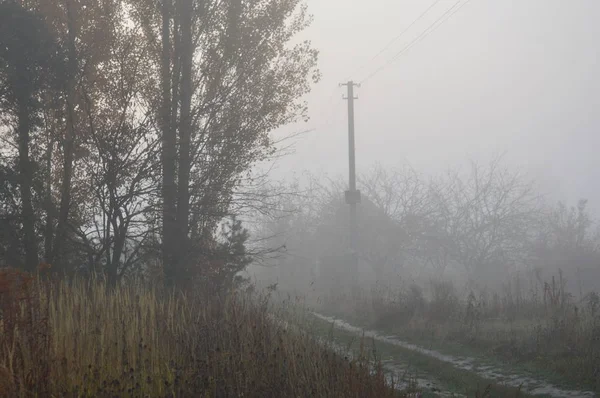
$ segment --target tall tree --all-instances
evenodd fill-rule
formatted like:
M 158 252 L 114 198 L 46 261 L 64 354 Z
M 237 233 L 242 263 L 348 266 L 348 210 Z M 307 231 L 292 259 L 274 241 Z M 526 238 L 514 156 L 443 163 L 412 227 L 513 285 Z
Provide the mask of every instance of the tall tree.
M 61 164 L 58 169 L 60 176 L 59 180 L 58 207 L 55 233 L 50 260 L 56 263 L 54 268 L 69 271 L 68 259 L 65 252 L 68 238 L 73 235 L 73 220 L 76 216 L 76 207 L 82 203 L 74 203 L 73 198 L 80 194 L 74 191 L 80 180 L 84 178 L 81 174 L 77 175 L 76 162 L 86 152 L 85 145 L 90 132 L 85 113 L 85 98 L 84 91 L 89 94 L 96 90 L 96 83 L 104 65 L 110 57 L 114 41 L 115 28 L 123 21 L 123 0 L 113 0 L 101 2 L 85 0 L 63 0 L 59 2 L 47 0 L 37 0 L 37 7 L 44 13 L 48 25 L 53 27 L 63 49 L 65 64 L 64 83 L 62 87 L 61 122 L 57 125 Z
M 188 268 L 196 265 L 198 260 L 189 255 L 202 239 L 192 238 L 196 225 L 190 230 L 190 220 L 202 225 L 201 234 L 215 234 L 219 221 L 227 215 L 234 189 L 242 176 L 254 163 L 268 155 L 273 147 L 268 133 L 282 125 L 292 122 L 305 115 L 305 105 L 298 100 L 309 90 L 311 80 L 316 81 L 319 76 L 315 68 L 317 54 L 307 41 L 291 45 L 292 38 L 307 26 L 310 20 L 300 0 L 221 1 L 163 0 L 158 6 L 143 0 L 134 0 L 134 17 L 144 28 L 149 48 L 156 57 L 155 65 L 161 76 L 153 102 L 162 104 L 157 115 L 162 137 L 163 260 L 168 281 L 186 274 Z
M 151 111 L 142 99 L 152 80 L 148 54 L 138 27 L 127 23 L 124 2 L 114 2 L 112 33 L 105 38 L 111 53 L 102 58 L 96 71 L 86 73 L 80 92 L 82 97 L 82 117 L 86 134 L 81 140 L 87 151 L 86 156 L 79 160 L 78 172 L 87 178 L 81 189 L 87 199 L 84 219 L 76 233 L 87 258 L 85 270 L 105 273 L 110 286 L 114 286 L 122 277 L 136 269 L 141 270 L 139 251 L 153 233 L 151 203 L 157 195 L 157 135 L 151 127 Z
M 190 177 L 192 162 L 191 156 L 192 114 L 192 98 L 194 89 L 193 76 L 193 63 L 194 49 L 192 28 L 193 10 L 193 0 L 177 0 L 177 13 L 180 20 L 181 35 L 180 42 L 180 63 L 181 72 L 180 85 L 181 107 L 179 125 L 179 150 L 177 208 L 177 225 L 178 253 L 186 253 L 190 248 L 188 244 L 190 195 Z M 197 15 L 202 21 L 202 14 L 206 10 L 198 8 Z M 185 260 L 180 256 L 175 260 L 178 264 Z M 200 2 L 198 6 L 203 8 L 204 4 Z M 185 271 L 179 268 L 178 272 Z
M 17 229 L 12 236 L 27 232 L 29 253 L 43 240 L 45 258 L 61 272 L 84 268 L 105 271 L 112 285 L 132 269 L 142 270 L 141 260 L 160 242 L 166 279 L 172 284 L 204 266 L 205 251 L 225 256 L 226 247 L 238 253 L 248 239 L 240 222 L 234 223 L 236 245 L 218 245 L 220 223 L 237 211 L 246 194 L 240 191 L 241 183 L 251 186 L 253 164 L 273 154 L 274 145 L 269 133 L 281 125 L 299 120 L 307 114 L 302 98 L 319 76 L 316 66 L 317 54 L 308 42 L 294 42 L 294 37 L 311 22 L 300 0 L 221 1 L 203 0 L 110 0 L 99 2 L 92 0 L 13 0 L 30 12 L 37 12 L 50 37 L 56 37 L 60 76 L 53 90 L 42 88 L 29 90 L 37 108 L 22 116 L 19 130 L 18 107 L 1 109 L 16 131 L 30 131 L 30 135 L 14 134 L 15 149 L 9 155 L 30 161 L 2 163 L 2 173 L 19 184 L 6 183 L 5 197 L 22 213 L 35 213 L 30 225 L 19 225 L 5 216 L 7 230 Z M 19 105 L 11 99 L 5 91 L 0 92 L 3 104 Z M 15 76 L 16 69 L 4 68 L 2 77 Z M 1 249 L 16 253 L 8 238 Z M 35 160 L 35 179 L 28 175 Z M 245 260 L 235 264 L 245 267 Z M 153 235 L 160 228 L 160 237 Z
M 176 203 L 177 194 L 176 175 L 176 166 L 177 150 L 175 122 L 178 102 L 178 68 L 172 68 L 173 57 L 177 65 L 179 61 L 179 52 L 174 50 L 171 39 L 171 21 L 173 17 L 173 5 L 172 0 L 162 0 L 160 12 L 161 29 L 160 35 L 162 47 L 160 55 L 160 80 L 161 90 L 158 101 L 161 105 L 159 117 L 162 140 L 161 162 L 162 166 L 162 220 L 163 224 L 162 237 L 162 254 L 165 273 L 165 281 L 169 284 L 173 284 L 175 275 L 177 258 L 176 249 L 177 236 L 176 221 L 177 214 Z M 148 7 L 147 3 L 138 4 L 142 19 L 142 23 L 149 35 L 148 40 L 155 40 L 150 19 L 153 15 L 147 15 Z M 176 47 L 179 41 L 178 29 L 174 29 Z
M 25 253 L 25 268 L 32 272 L 38 264 L 38 243 L 36 233 L 36 218 L 32 201 L 34 166 L 30 157 L 31 137 L 40 120 L 39 115 L 41 109 L 40 94 L 49 81 L 55 46 L 51 39 L 52 36 L 43 22 L 36 14 L 22 7 L 17 2 L 0 2 L 0 102 L 1 113 L 9 112 L 16 120 L 16 131 L 18 147 L 18 178 L 22 205 L 21 214 Z
M 63 145 L 63 170 L 61 190 L 61 195 L 56 234 L 53 249 L 53 254 L 49 259 L 52 263 L 56 259 L 58 263 L 63 265 L 61 259 L 63 244 L 66 239 L 69 210 L 71 204 L 73 167 L 75 144 L 75 128 L 76 118 L 75 109 L 76 105 L 75 92 L 77 82 L 78 62 L 77 58 L 76 41 L 77 36 L 75 23 L 76 13 L 73 0 L 65 0 L 66 16 L 66 27 L 67 31 L 66 38 L 67 59 L 66 100 L 66 127 Z

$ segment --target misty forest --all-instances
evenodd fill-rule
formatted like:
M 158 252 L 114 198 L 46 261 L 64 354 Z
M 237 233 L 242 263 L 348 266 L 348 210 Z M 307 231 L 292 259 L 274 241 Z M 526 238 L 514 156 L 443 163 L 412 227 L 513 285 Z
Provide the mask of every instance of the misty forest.
M 318 0 L 0 0 L 0 397 L 596 397 L 600 392 L 600 197 L 597 188 L 600 82 L 597 76 L 600 5 L 596 0 L 500 2 L 496 0 L 408 0 L 403 2 Z

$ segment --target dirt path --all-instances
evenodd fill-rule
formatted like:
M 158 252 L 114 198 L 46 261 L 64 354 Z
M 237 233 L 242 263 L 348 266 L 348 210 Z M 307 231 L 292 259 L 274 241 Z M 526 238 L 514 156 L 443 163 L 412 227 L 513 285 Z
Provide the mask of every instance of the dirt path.
M 390 384 L 393 382 L 396 387 L 401 390 L 416 386 L 419 390 L 433 392 L 439 397 L 463 397 L 448 391 L 444 391 L 444 386 L 434 378 L 420 373 L 417 375 L 411 375 L 411 369 L 408 364 L 396 360 L 389 359 L 381 362 Z M 325 339 L 320 339 L 321 343 L 338 353 L 352 358 L 352 353 L 344 346 Z M 404 379 L 397 376 L 410 375 Z
M 416 386 L 420 390 L 430 392 L 439 397 L 444 397 L 461 398 L 466 396 L 446 391 L 442 384 L 433 377 L 421 373 L 418 375 L 411 375 L 413 373 L 409 365 L 395 359 L 382 361 L 382 365 L 386 374 L 388 381 L 393 384 L 397 389 L 402 390 Z M 346 347 L 321 336 L 315 336 L 309 331 L 292 324 L 282 319 L 273 316 L 270 318 L 280 326 L 288 330 L 292 330 L 297 333 L 307 333 L 312 335 L 318 343 L 341 355 L 349 358 L 353 358 L 353 352 Z M 408 380 L 400 378 L 398 378 L 403 375 L 409 375 Z
M 337 327 L 343 330 L 359 335 L 363 334 L 380 342 L 396 346 L 422 354 L 452 365 L 453 367 L 476 374 L 481 377 L 499 384 L 515 387 L 521 386 L 522 391 L 532 395 L 542 395 L 560 398 L 597 397 L 596 393 L 589 391 L 579 391 L 563 389 L 546 381 L 523 375 L 522 374 L 510 373 L 492 366 L 478 366 L 476 358 L 452 356 L 440 353 L 440 352 L 428 349 L 403 341 L 394 336 L 384 336 L 375 331 L 364 329 L 350 324 L 345 321 L 313 312 L 312 314 L 319 319 L 332 323 Z

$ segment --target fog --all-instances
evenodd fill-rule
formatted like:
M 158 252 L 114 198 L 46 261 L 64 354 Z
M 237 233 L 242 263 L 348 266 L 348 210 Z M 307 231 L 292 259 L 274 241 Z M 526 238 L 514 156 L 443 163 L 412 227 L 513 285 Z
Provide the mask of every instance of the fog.
M 600 124 L 600 80 L 597 75 L 600 51 L 596 38 L 600 35 L 600 4 L 593 0 L 470 1 L 442 25 L 393 62 L 387 62 L 456 3 L 452 0 L 442 0 L 424 17 L 377 58 L 372 59 L 431 5 L 434 1 L 369 1 L 317 0 L 309 2 L 309 10 L 314 16 L 314 22 L 305 35 L 320 52 L 321 81 L 307 98 L 311 120 L 306 124 L 289 127 L 284 131 L 312 130 L 297 140 L 294 154 L 278 161 L 277 173 L 282 176 L 307 169 L 336 175 L 347 174 L 347 135 L 346 102 L 341 99 L 344 89 L 336 86 L 349 78 L 359 82 L 381 67 L 386 67 L 356 90 L 356 131 L 357 167 L 359 172 L 378 162 L 389 166 L 405 162 L 420 170 L 434 173 L 469 159 L 485 159 L 503 153 L 511 163 L 530 172 L 554 198 L 572 201 L 586 197 L 596 213 L 600 208 L 600 191 L 595 183 L 600 177 L 600 170 L 595 150 L 600 142 L 597 131 Z
M 304 131 L 295 139 L 292 153 L 276 161 L 272 178 L 290 181 L 305 171 L 311 177 L 307 197 L 289 201 L 283 208 L 297 211 L 291 217 L 282 211 L 265 233 L 285 248 L 280 257 L 248 271 L 258 282 L 275 286 L 285 295 L 301 297 L 320 311 L 317 315 L 347 332 L 370 328 L 369 336 L 390 345 L 412 343 L 442 347 L 447 343 L 493 350 L 504 344 L 514 348 L 505 358 L 531 360 L 525 352 L 545 352 L 571 333 L 559 336 L 557 323 L 579 325 L 549 309 L 551 291 L 563 290 L 568 313 L 575 314 L 600 289 L 598 223 L 600 212 L 600 163 L 596 151 L 600 143 L 600 79 L 597 74 L 600 56 L 600 3 L 592 0 L 464 1 L 345 1 L 325 0 L 308 2 L 315 21 L 304 36 L 319 49 L 322 78 L 306 98 L 311 119 L 276 132 L 275 136 Z M 356 161 L 363 201 L 358 206 L 357 289 L 348 289 L 354 285 L 347 205 L 342 195 L 348 186 L 348 122 L 346 88 L 338 85 L 350 80 L 361 85 L 355 89 Z M 498 376 L 514 387 L 523 382 L 527 391 L 552 396 L 593 396 L 593 392 L 565 392 L 546 386 L 536 390 L 519 376 L 513 380 Z M 573 380 L 579 377 L 559 365 L 549 367 Z M 380 334 L 392 331 L 404 341 L 388 340 Z M 531 349 L 531 337 L 547 342 Z M 461 360 L 445 358 L 455 365 Z M 566 348 L 565 358 L 574 355 Z
M 600 391 L 600 114 L 600 0 L 0 0 L 0 396 L 297 397 L 507 397 L 518 396 L 595 397 Z

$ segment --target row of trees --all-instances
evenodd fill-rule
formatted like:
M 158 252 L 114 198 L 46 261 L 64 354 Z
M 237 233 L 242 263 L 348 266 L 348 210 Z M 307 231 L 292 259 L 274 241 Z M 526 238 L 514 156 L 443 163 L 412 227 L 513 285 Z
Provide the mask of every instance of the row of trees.
M 363 193 L 363 201 L 359 207 L 359 255 L 366 269 L 372 269 L 375 279 L 383 281 L 394 275 L 447 277 L 454 275 L 484 283 L 505 281 L 510 273 L 516 271 L 539 272 L 544 269 L 555 272 L 560 268 L 575 279 L 575 273 L 600 271 L 600 236 L 583 200 L 573 207 L 563 204 L 551 205 L 539 194 L 533 181 L 503 165 L 499 158 L 484 166 L 472 162 L 467 169 L 454 169 L 436 178 L 427 178 L 408 166 L 391 171 L 378 166 L 360 177 L 358 185 Z M 267 231 L 264 235 L 280 236 L 280 243 L 286 243 L 289 257 L 278 261 L 279 265 L 287 263 L 295 273 L 320 266 L 322 271 L 328 267 L 335 271 L 336 279 L 347 273 L 348 233 L 348 210 L 343 198 L 344 184 L 333 181 L 319 183 L 313 179 L 309 185 L 310 195 L 299 197 L 295 206 L 297 213 L 281 212 L 276 220 L 266 221 Z
M 260 206 L 261 200 L 249 188 L 256 185 L 253 165 L 273 155 L 276 147 L 269 133 L 278 127 L 306 117 L 306 106 L 300 99 L 320 77 L 316 68 L 317 53 L 308 42 L 294 41 L 297 34 L 309 25 L 310 18 L 300 0 L 105 0 L 0 0 L 0 263 L 32 270 L 43 260 L 60 272 L 88 271 L 105 273 L 112 284 L 127 275 L 149 271 L 155 263 L 168 284 L 186 281 L 197 274 L 228 280 L 250 260 L 244 244 L 249 236 L 236 218 L 223 225 L 223 220 L 244 208 Z

